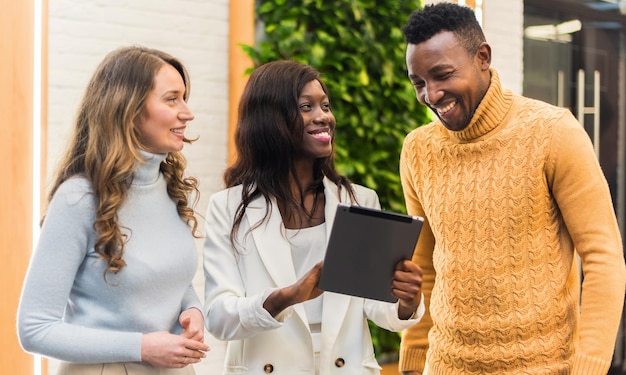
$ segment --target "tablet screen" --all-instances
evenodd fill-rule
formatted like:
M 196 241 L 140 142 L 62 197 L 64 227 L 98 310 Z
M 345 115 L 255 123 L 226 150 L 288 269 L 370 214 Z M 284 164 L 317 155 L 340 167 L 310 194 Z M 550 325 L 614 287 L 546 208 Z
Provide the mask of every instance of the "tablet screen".
M 321 290 L 389 302 L 398 301 L 391 293 L 391 284 L 395 266 L 401 259 L 411 259 L 424 221 L 421 217 L 402 214 L 340 203 L 332 226 L 319 284 Z

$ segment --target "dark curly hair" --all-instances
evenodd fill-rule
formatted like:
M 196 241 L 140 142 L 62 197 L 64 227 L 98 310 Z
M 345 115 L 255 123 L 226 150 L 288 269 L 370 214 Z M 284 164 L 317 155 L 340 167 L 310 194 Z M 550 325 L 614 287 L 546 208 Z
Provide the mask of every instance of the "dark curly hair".
M 481 43 L 486 41 L 481 27 L 477 20 L 473 11 L 471 8 L 453 3 L 436 3 L 438 4 L 426 5 L 423 9 L 414 11 L 409 17 L 407 24 L 401 29 L 408 44 L 418 44 L 426 41 L 440 32 L 449 31 L 455 34 L 455 35 L 469 53 L 472 54 L 476 52 Z

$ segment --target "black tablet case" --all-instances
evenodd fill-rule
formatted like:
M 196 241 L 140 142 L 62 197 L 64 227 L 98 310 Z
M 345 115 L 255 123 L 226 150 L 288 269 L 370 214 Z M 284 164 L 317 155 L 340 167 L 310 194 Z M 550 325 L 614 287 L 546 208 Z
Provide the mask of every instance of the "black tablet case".
M 395 266 L 401 259 L 411 259 L 424 221 L 421 217 L 339 203 L 332 227 L 319 284 L 321 290 L 389 302 L 398 301 L 391 293 L 391 284 Z

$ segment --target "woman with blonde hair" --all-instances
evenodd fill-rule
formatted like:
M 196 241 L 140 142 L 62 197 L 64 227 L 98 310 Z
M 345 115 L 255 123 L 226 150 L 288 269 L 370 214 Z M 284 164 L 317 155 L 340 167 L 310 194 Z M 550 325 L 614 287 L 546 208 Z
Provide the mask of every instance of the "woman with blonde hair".
M 195 374 L 191 364 L 201 361 L 209 347 L 204 342 L 204 325 L 200 302 L 191 284 L 197 265 L 197 254 L 194 239 L 198 226 L 193 209 L 197 196 L 197 179 L 183 175 L 187 163 L 181 152 L 184 143 L 192 143 L 184 134 L 187 123 L 195 118 L 187 104 L 189 93 L 189 78 L 185 68 L 179 60 L 162 51 L 140 47 L 124 47 L 109 53 L 91 78 L 79 108 L 70 142 L 52 185 L 47 212 L 42 223 L 41 233 L 27 273 L 18 311 L 18 332 L 23 350 L 62 360 L 58 374 Z

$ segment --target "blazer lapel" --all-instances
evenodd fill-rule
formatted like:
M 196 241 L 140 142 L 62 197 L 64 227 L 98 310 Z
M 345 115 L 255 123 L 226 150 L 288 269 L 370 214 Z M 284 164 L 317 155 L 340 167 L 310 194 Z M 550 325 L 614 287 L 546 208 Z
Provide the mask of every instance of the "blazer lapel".
M 271 200 L 269 219 L 251 231 L 259 255 L 268 273 L 277 287 L 283 287 L 291 285 L 297 281 L 291 250 L 291 246 L 284 236 L 285 232 L 278 207 L 273 199 Z M 262 221 L 265 214 L 267 205 L 261 196 L 251 203 L 246 210 L 246 214 L 250 227 Z M 306 328 L 309 329 L 308 322 L 303 304 L 297 304 L 292 306 L 296 314 L 301 320 Z
M 346 316 L 350 300 L 347 296 L 330 292 L 324 292 L 322 323 L 322 340 L 330 344 L 329 347 L 336 341 L 337 335 Z M 349 203 L 348 196 L 343 187 L 341 191 L 341 197 L 339 197 L 337 186 L 325 177 L 324 181 L 325 189 L 325 211 L 327 243 L 331 233 L 332 225 L 336 214 L 337 206 L 340 202 Z
M 291 248 L 284 236 L 284 230 L 280 213 L 276 204 L 272 201 L 270 208 L 270 213 L 267 221 L 262 221 L 266 212 L 267 205 L 262 197 L 250 203 L 245 212 L 251 228 L 261 222 L 263 223 L 252 230 L 252 235 L 259 255 L 267 271 L 278 287 L 282 287 L 290 285 L 297 281 L 291 253 Z
M 330 231 L 332 227 L 334 220 L 336 214 L 337 206 L 340 202 L 348 203 L 346 197 L 345 189 L 342 189 L 341 198 L 338 194 L 338 189 L 336 185 L 325 177 L 323 181 L 325 187 L 324 191 L 325 197 L 325 219 L 327 239 L 330 237 Z

